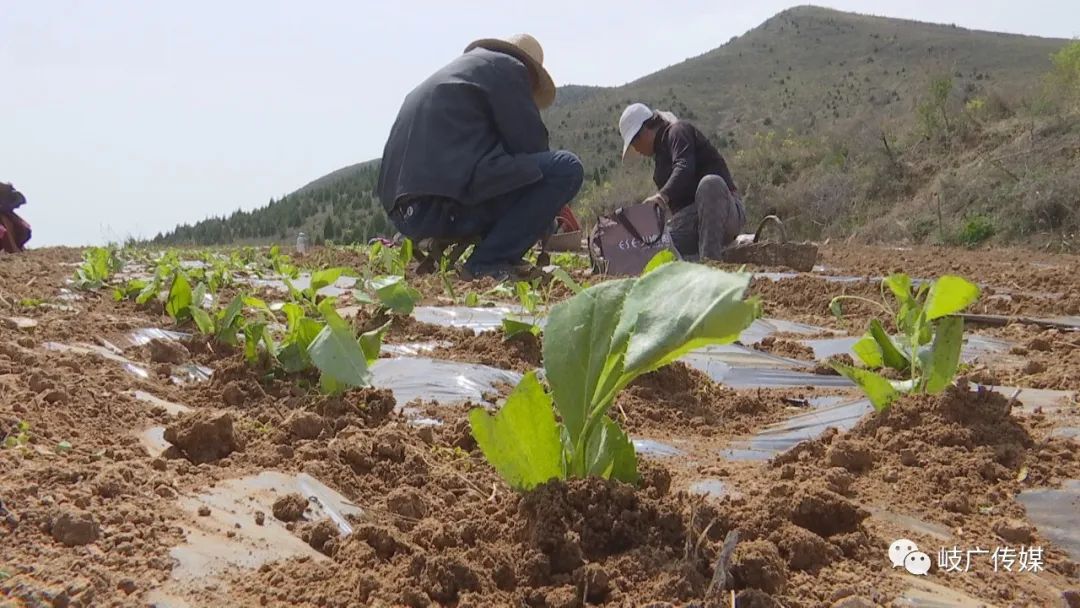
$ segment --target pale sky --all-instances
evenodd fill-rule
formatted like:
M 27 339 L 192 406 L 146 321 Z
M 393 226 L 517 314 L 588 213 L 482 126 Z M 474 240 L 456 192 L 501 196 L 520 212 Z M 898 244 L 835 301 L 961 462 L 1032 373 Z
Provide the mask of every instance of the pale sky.
M 619 85 L 719 46 L 796 3 L 774 0 L 741 3 L 710 0 L 647 2 L 593 0 L 522 2 L 406 0 L 369 2 L 266 1 L 0 0 L 0 181 L 11 181 L 29 200 L 19 212 L 33 225 L 32 246 L 98 244 L 131 236 L 150 237 L 179 223 L 260 206 L 338 167 L 378 157 L 401 100 L 413 86 L 456 55 L 473 39 L 528 31 L 540 41 L 556 84 Z M 1080 36 L 1080 5 L 1077 0 L 887 1 L 833 0 L 819 4 L 841 10 L 961 25 L 970 28 L 1067 38 Z

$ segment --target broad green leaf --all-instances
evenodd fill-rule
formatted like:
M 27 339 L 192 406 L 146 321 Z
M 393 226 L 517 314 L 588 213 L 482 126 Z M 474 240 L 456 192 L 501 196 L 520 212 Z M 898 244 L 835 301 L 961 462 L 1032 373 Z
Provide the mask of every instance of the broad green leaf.
M 310 345 L 325 326 L 325 324 L 314 319 L 304 317 L 300 319 L 297 331 L 295 335 L 295 340 L 302 348 L 306 349 Z
M 158 295 L 160 288 L 160 280 L 156 278 L 153 282 L 147 285 L 140 291 L 135 300 L 137 304 L 142 305 L 147 303 Z
M 882 280 L 884 285 L 890 289 L 894 295 L 899 305 L 903 305 L 906 302 L 912 302 L 912 297 L 911 293 L 912 283 L 910 277 L 905 274 L 900 273 L 891 275 Z
M 571 298 L 553 306 L 549 315 L 542 347 L 546 378 L 552 389 L 552 395 L 572 444 L 577 444 L 598 389 L 608 376 L 621 374 L 621 362 L 626 346 L 628 334 L 618 343 L 612 343 L 626 297 L 634 283 L 634 279 L 615 279 L 594 286 Z
M 926 392 L 933 394 L 944 390 L 951 382 L 958 368 L 963 340 L 963 319 L 959 317 L 947 317 L 939 321 L 930 356 L 928 369 L 924 369 Z
M 391 326 L 393 321 L 388 321 L 380 327 L 364 333 L 359 336 L 359 343 L 369 366 L 373 364 L 379 357 L 384 336 Z
M 302 319 L 305 315 L 303 308 L 297 304 L 292 302 L 284 304 L 282 310 L 286 316 L 287 335 L 291 337 L 297 330 L 301 317 Z
M 464 301 L 464 305 L 468 307 L 475 307 L 479 306 L 479 296 L 474 292 L 469 292 L 466 296 Z
M 335 307 L 335 301 L 332 299 L 325 299 L 319 304 L 318 309 L 321 314 L 328 325 L 335 329 L 351 333 L 352 329 L 349 323 L 338 314 Z
M 751 324 L 759 311 L 754 302 L 742 300 L 752 275 L 723 272 L 703 265 L 685 262 L 671 262 L 638 279 L 626 298 L 615 340 L 621 335 L 630 335 L 624 367 L 627 375 L 634 376 L 654 370 L 695 349 L 711 344 L 722 344 L 734 342 L 743 330 Z
M 230 303 L 228 307 L 219 313 L 218 317 L 216 338 L 219 342 L 235 346 L 237 342 L 237 335 L 243 324 L 243 317 L 240 315 L 243 307 L 243 297 L 238 295 Z
M 195 287 L 192 293 L 192 307 L 203 307 L 206 299 L 207 289 L 207 284 L 200 282 Z
M 659 252 L 652 257 L 643 270 L 642 275 L 647 274 L 665 264 L 676 261 L 677 259 L 673 252 L 667 248 Z
M 562 462 L 563 447 L 552 406 L 551 398 L 543 389 L 536 378 L 536 372 L 528 372 L 508 397 L 505 405 L 493 416 L 482 408 L 474 408 L 469 414 L 472 433 L 487 460 L 510 486 L 518 490 L 529 490 L 549 480 L 564 477 Z
M 584 290 L 584 287 L 578 283 L 571 277 L 567 271 L 560 267 L 555 267 L 551 273 L 553 278 L 559 281 L 576 294 Z
M 348 385 L 337 380 L 329 374 L 324 373 L 320 375 L 320 390 L 324 393 L 333 395 L 341 393 L 348 389 Z
M 589 475 L 598 476 L 608 479 L 614 479 L 629 483 L 634 483 L 638 481 L 636 455 L 633 444 L 613 420 L 604 415 L 599 426 L 590 439 L 586 458 Z
M 270 308 L 264 300 L 253 296 L 244 296 L 243 301 L 244 305 L 254 309 L 267 312 L 271 312 Z
M 896 346 L 890 337 L 885 331 L 879 320 L 873 319 L 870 324 L 869 332 L 879 347 L 882 359 L 884 365 L 899 371 L 905 371 L 909 369 L 910 363 L 908 359 Z
M 937 279 L 931 287 L 925 304 L 926 320 L 931 321 L 960 312 L 979 299 L 980 291 L 976 285 L 960 277 L 951 275 L 946 275 Z
M 346 386 L 362 387 L 370 386 L 371 376 L 364 353 L 356 339 L 350 331 L 327 324 L 310 344 L 307 351 L 312 362 L 323 374 L 331 378 L 336 389 Z
M 532 323 L 510 317 L 505 317 L 502 322 L 502 328 L 504 333 L 505 339 L 509 339 L 519 334 L 526 333 L 531 333 L 532 335 L 539 336 L 541 332 L 540 328 L 536 325 Z
M 870 371 L 841 364 L 835 362 L 830 364 L 832 368 L 857 384 L 867 396 L 876 410 L 880 412 L 888 408 L 891 403 L 900 395 L 888 380 Z
M 413 260 L 413 241 L 406 237 L 400 245 L 398 253 L 398 263 L 400 266 L 400 270 L 403 276 L 408 264 Z
M 357 290 L 353 290 L 353 299 L 359 304 L 374 304 L 377 302 L 369 294 L 363 291 Z
M 373 279 L 370 283 L 381 305 L 390 310 L 396 314 L 407 315 L 411 314 L 416 304 L 422 297 L 418 291 L 407 284 L 402 276 L 391 275 Z
M 191 315 L 196 325 L 201 333 L 207 335 L 213 335 L 215 332 L 214 322 L 208 313 L 203 308 L 193 307 L 190 310 Z
M 258 344 L 263 338 L 263 334 L 267 331 L 266 323 L 250 323 L 244 327 L 244 338 L 245 358 L 249 364 L 253 365 L 258 362 Z
M 342 268 L 329 268 L 313 273 L 311 277 L 310 288 L 312 294 L 323 288 L 334 284 L 341 276 L 346 269 Z
M 232 327 L 240 317 L 244 302 L 243 296 L 237 296 L 232 300 L 227 308 L 221 313 L 219 318 L 221 327 Z
M 836 297 L 831 300 L 829 305 L 829 309 L 832 315 L 838 319 L 842 319 L 843 316 L 842 311 L 841 297 Z
M 298 343 L 288 343 L 282 345 L 276 356 L 284 371 L 288 373 L 297 373 L 306 370 L 312 365 L 306 351 Z
M 884 365 L 884 361 L 881 348 L 873 336 L 867 334 L 854 343 L 852 350 L 868 369 L 879 369 Z
M 178 322 L 189 317 L 192 300 L 192 294 L 190 285 L 183 273 L 177 273 L 170 288 L 165 308 L 168 315 Z
M 537 298 L 530 284 L 523 281 L 517 281 L 514 286 L 515 292 L 524 310 L 531 314 L 536 313 L 537 303 Z

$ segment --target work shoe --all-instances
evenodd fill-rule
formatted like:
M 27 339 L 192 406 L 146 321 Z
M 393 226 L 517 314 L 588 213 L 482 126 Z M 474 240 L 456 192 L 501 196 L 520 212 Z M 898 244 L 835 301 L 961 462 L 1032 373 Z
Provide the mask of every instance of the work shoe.
M 478 280 L 487 277 L 493 278 L 498 282 L 503 282 L 509 280 L 514 273 L 514 267 L 509 265 L 502 265 L 484 266 L 479 268 L 462 265 L 458 270 L 458 274 L 461 279 L 469 282 Z
M 531 280 L 542 276 L 544 274 L 539 269 L 526 262 L 520 262 L 516 264 L 500 264 L 477 266 L 462 265 L 458 270 L 459 277 L 466 281 L 472 281 L 487 277 L 493 278 L 498 282 L 503 282 L 511 280 Z

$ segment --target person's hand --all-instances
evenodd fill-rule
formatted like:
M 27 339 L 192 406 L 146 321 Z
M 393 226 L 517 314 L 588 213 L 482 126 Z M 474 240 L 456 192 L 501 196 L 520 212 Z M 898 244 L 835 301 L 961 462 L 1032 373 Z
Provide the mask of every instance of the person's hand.
M 670 215 L 670 210 L 668 206 L 667 201 L 664 196 L 658 193 L 646 198 L 643 202 L 643 204 L 652 204 L 659 205 L 663 209 L 666 214 Z

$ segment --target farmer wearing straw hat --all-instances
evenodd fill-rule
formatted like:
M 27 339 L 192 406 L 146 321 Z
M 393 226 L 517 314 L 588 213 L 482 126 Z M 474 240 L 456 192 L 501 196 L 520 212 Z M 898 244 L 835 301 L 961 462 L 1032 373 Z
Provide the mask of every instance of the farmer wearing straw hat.
M 654 111 L 639 102 L 626 107 L 620 119 L 619 127 L 624 142 L 623 159 L 631 147 L 640 154 L 654 158 L 654 182 L 659 191 L 644 201 L 661 204 L 669 210 L 672 241 L 680 253 L 688 259 L 721 259 L 723 249 L 733 242 L 740 233 L 745 223 L 745 210 L 734 181 L 724 159 L 703 133 L 690 123 L 678 119 L 670 112 Z
M 543 50 L 534 37 L 524 34 L 502 39 L 482 39 L 469 44 L 460 55 L 415 88 L 406 97 L 390 133 L 381 161 L 378 190 L 382 205 L 400 233 L 416 241 L 430 239 L 458 241 L 479 240 L 460 273 L 467 279 L 490 275 L 503 280 L 527 267 L 522 257 L 551 227 L 560 211 L 575 197 L 583 182 L 582 162 L 570 151 L 550 151 L 547 131 L 539 112 L 553 103 L 556 87 L 543 65 Z

